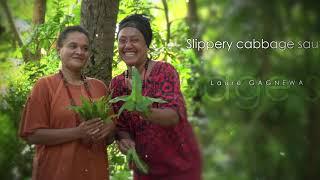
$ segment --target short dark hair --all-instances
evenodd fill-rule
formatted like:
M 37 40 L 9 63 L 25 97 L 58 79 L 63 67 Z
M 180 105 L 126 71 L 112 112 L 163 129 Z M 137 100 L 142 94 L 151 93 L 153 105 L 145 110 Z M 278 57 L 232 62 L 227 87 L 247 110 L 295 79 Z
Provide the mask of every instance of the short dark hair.
M 58 37 L 57 42 L 57 48 L 61 48 L 63 45 L 64 40 L 66 39 L 69 33 L 75 32 L 79 32 L 85 34 L 89 41 L 89 34 L 87 30 L 83 27 L 79 25 L 75 25 L 77 26 L 69 26 L 65 27 L 63 31 L 61 31 Z
M 119 29 L 117 35 L 118 38 L 119 33 L 123 28 L 128 27 L 132 27 L 138 29 L 142 34 L 143 35 L 146 42 L 147 47 L 149 47 L 151 43 L 152 39 L 152 31 L 149 18 L 146 16 L 142 14 L 133 14 L 124 18 L 119 24 Z

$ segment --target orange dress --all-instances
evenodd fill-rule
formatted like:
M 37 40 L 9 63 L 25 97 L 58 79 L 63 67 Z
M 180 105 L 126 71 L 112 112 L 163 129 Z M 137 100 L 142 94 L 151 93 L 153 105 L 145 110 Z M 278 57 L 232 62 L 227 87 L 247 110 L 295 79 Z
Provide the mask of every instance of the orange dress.
M 90 145 L 81 143 L 80 140 L 78 140 L 56 145 L 36 145 L 36 151 L 33 164 L 32 180 L 38 180 L 108 180 L 108 165 L 105 141 Z M 38 80 L 33 89 L 27 101 L 23 114 L 20 126 L 19 135 L 23 138 L 31 134 L 37 129 L 51 129 L 72 128 L 79 125 L 79 121 L 71 110 L 68 109 L 70 102 L 67 91 L 59 74 L 45 77 Z M 94 100 L 107 94 L 107 89 L 104 83 L 96 79 L 88 78 L 89 89 Z M 89 97 L 83 85 L 68 85 L 76 104 L 80 105 L 80 96 Z

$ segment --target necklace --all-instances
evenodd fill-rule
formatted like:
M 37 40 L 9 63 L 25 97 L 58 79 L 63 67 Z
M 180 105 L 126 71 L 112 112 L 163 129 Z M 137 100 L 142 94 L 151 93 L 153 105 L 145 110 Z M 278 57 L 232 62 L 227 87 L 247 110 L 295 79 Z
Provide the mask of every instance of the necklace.
M 75 106 L 76 104 L 74 99 L 69 88 L 69 84 L 62 72 L 60 69 L 59 72 L 60 76 L 63 81 L 64 86 L 67 92 L 70 103 L 70 105 Z M 83 75 L 81 75 L 81 80 L 83 81 L 86 93 L 87 93 L 90 101 L 92 102 L 92 97 L 91 93 L 89 89 L 89 85 L 87 81 L 86 82 L 86 77 Z
M 63 81 L 64 86 L 67 92 L 67 93 L 70 103 L 71 106 L 76 106 L 75 100 L 74 99 L 71 93 L 69 86 L 70 85 L 63 74 L 61 70 L 59 70 L 59 74 L 61 78 Z M 92 96 L 90 91 L 89 89 L 89 85 L 87 81 L 85 76 L 83 75 L 81 75 L 81 80 L 82 80 L 84 84 L 85 90 L 89 98 L 90 102 L 94 102 L 92 100 Z M 77 113 L 74 113 L 77 121 L 77 124 L 80 123 L 79 118 Z

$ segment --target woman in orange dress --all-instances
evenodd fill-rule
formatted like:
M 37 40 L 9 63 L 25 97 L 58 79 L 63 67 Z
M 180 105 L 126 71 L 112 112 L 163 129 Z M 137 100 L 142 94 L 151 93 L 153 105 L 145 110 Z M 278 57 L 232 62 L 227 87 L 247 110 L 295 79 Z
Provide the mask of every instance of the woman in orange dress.
M 108 180 L 108 165 L 106 151 L 106 144 L 112 142 L 115 125 L 112 123 L 105 124 L 99 118 L 86 121 L 81 121 L 79 115 L 67 108 L 72 105 L 80 105 L 80 96 L 84 96 L 93 101 L 98 98 L 107 95 L 108 90 L 103 82 L 99 80 L 82 76 L 81 71 L 84 67 L 89 57 L 89 40 L 87 31 L 80 26 L 70 26 L 60 33 L 57 42 L 57 48 L 62 64 L 62 68 L 55 74 L 45 77 L 39 79 L 34 86 L 25 106 L 21 122 L 19 135 L 29 143 L 36 145 L 36 152 L 34 156 L 32 178 L 34 180 Z

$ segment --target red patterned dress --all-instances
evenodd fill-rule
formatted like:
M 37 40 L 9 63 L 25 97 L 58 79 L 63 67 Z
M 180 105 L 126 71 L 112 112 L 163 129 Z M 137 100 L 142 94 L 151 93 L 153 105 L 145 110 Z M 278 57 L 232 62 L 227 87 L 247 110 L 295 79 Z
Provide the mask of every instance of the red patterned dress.
M 153 67 L 149 75 L 145 81 L 145 86 L 143 89 L 143 95 L 156 98 L 160 98 L 168 102 L 163 104 L 153 103 L 152 108 L 172 108 L 179 114 L 179 122 L 177 125 L 168 127 L 161 126 L 142 119 L 137 113 L 125 111 L 120 116 L 117 126 L 119 131 L 127 131 L 135 142 L 137 152 L 142 159 L 149 165 L 149 172 L 147 176 L 134 169 L 134 179 L 139 180 L 163 180 L 197 180 L 201 179 L 201 157 L 197 142 L 191 126 L 188 122 L 184 99 L 180 89 L 180 83 L 178 74 L 172 65 L 168 63 L 157 61 Z M 113 98 L 116 97 L 130 94 L 130 90 L 126 87 L 124 73 L 114 78 L 113 78 L 110 85 L 113 92 Z M 117 113 L 123 102 L 114 103 L 114 111 Z

